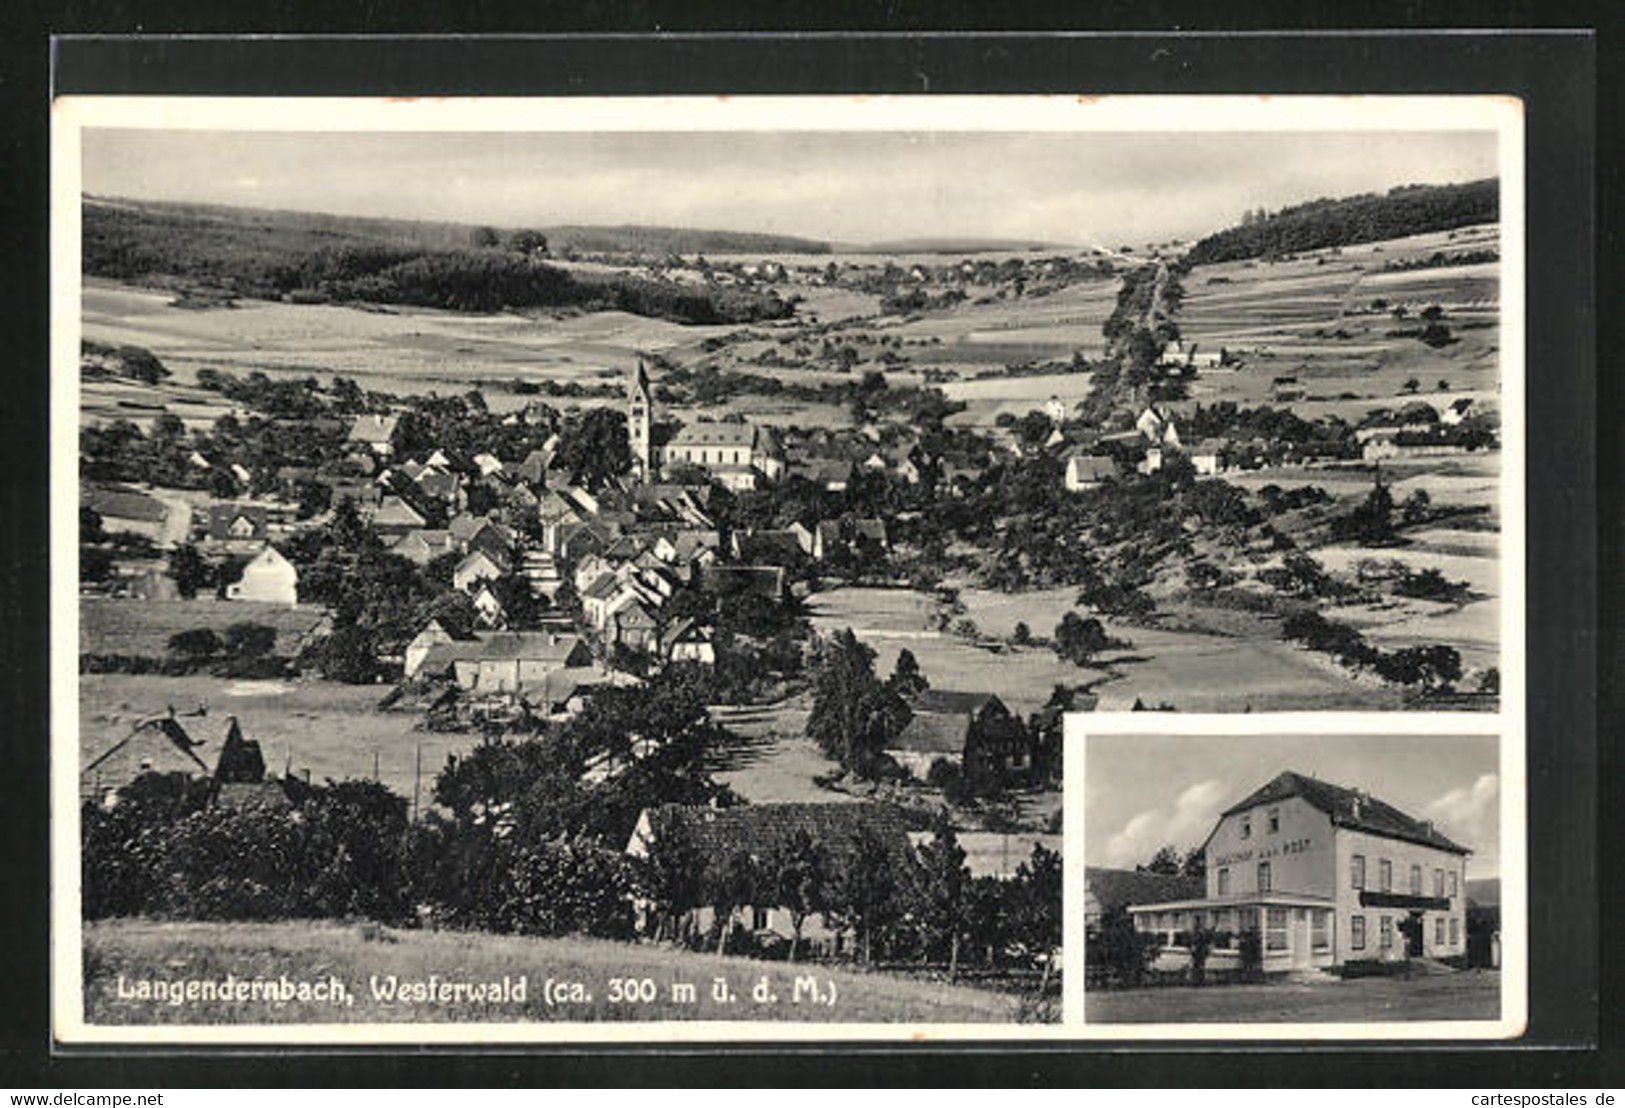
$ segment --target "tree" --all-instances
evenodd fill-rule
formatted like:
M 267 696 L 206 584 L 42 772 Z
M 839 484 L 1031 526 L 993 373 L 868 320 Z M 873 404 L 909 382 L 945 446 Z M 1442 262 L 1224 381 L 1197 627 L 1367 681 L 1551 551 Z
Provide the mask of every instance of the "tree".
M 705 858 L 683 825 L 674 821 L 660 831 L 642 862 L 640 877 L 641 888 L 654 904 L 658 917 L 654 938 L 657 942 L 674 935 L 676 921 L 700 905 L 705 894 Z
M 1403 391 L 1410 394 L 1415 394 L 1419 389 L 1421 384 L 1418 378 L 1413 377 L 1406 380 L 1403 385 Z
M 560 432 L 560 440 L 553 462 L 553 467 L 567 473 L 571 482 L 593 491 L 600 489 L 611 479 L 629 472 L 632 461 L 625 415 L 616 408 L 599 407 L 579 412 L 566 421 Z
M 1095 654 L 1111 646 L 1111 640 L 1098 619 L 1081 617 L 1075 611 L 1068 611 L 1057 625 L 1053 634 L 1053 649 L 1059 658 L 1081 667 L 1089 665 Z
M 899 875 L 894 857 L 876 832 L 864 825 L 853 834 L 842 863 L 833 867 L 827 887 L 827 906 L 838 922 L 857 933 L 865 966 L 872 962 L 875 935 L 896 916 Z
M 1171 876 L 1179 876 L 1183 869 L 1183 861 L 1178 851 L 1171 845 L 1164 845 L 1155 854 L 1149 864 L 1137 867 L 1140 871 Z
M 809 915 L 824 909 L 827 876 L 822 852 L 805 829 L 797 829 L 793 835 L 782 838 L 773 844 L 762 864 L 774 904 L 789 912 L 793 933 L 788 961 L 796 962 L 804 924 Z
M 477 249 L 485 249 L 497 246 L 500 242 L 500 236 L 496 230 L 488 226 L 481 226 L 473 229 L 470 233 L 470 244 Z
M 535 254 L 546 255 L 548 251 L 548 241 L 545 235 L 540 231 L 528 229 L 524 229 L 513 232 L 510 236 L 508 242 L 509 249 L 526 254 Z
M 1194 928 L 1187 937 L 1187 945 L 1191 966 L 1191 980 L 1193 985 L 1199 987 L 1205 984 L 1205 966 L 1213 946 L 1215 937 L 1214 932 L 1206 927 L 1199 919 Z
M 908 708 L 899 695 L 876 678 L 874 670 L 875 651 L 846 628 L 821 645 L 812 672 L 813 701 L 805 732 L 846 769 L 861 776 L 872 776 L 887 740 L 908 722 Z
M 940 948 L 945 942 L 949 949 L 949 980 L 957 978 L 960 948 L 967 922 L 965 890 L 970 880 L 965 851 L 959 846 L 956 833 L 944 812 L 939 812 L 933 824 L 931 840 L 919 846 L 919 922 L 922 932 L 922 947 L 927 950 Z
M 93 544 L 102 543 L 108 541 L 108 535 L 104 529 L 102 516 L 92 508 L 82 504 L 79 510 L 79 540 L 81 544 Z
M 258 659 L 274 651 L 277 635 L 275 628 L 262 624 L 250 622 L 240 622 L 230 625 L 225 631 L 223 648 L 233 656 L 244 659 Z
M 734 914 L 738 908 L 752 904 L 758 897 L 758 891 L 762 883 L 760 870 L 754 857 L 747 851 L 741 849 L 734 852 L 708 873 L 708 898 L 714 909 L 716 922 L 719 928 L 717 954 L 724 954 L 734 926 Z
M 1206 872 L 1206 856 L 1202 846 L 1194 846 L 1187 852 L 1181 865 L 1181 873 L 1186 877 L 1205 882 Z
M 196 546 L 189 542 L 175 547 L 168 559 L 168 574 L 174 580 L 182 598 L 191 599 L 214 583 L 214 569 L 203 557 Z
M 330 680 L 352 684 L 364 684 L 373 682 L 379 674 L 376 642 L 372 630 L 357 626 L 338 627 L 315 647 L 316 664 L 324 677 Z
M 901 650 L 894 666 L 894 670 L 887 683 L 890 690 L 906 700 L 916 697 L 929 688 L 929 680 L 922 674 L 917 660 L 911 650 L 905 647 Z

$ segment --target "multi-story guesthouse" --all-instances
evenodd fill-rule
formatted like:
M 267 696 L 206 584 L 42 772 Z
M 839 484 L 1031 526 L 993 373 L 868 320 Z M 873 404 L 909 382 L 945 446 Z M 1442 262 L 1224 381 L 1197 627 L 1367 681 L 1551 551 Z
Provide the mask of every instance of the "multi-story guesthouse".
M 1139 931 L 1161 933 L 1168 954 L 1178 957 L 1198 925 L 1216 933 L 1208 965 L 1220 969 L 1239 959 L 1239 936 L 1245 931 L 1259 932 L 1265 973 L 1338 966 L 1351 961 L 1463 956 L 1466 951 L 1466 859 L 1471 851 L 1442 835 L 1430 821 L 1417 819 L 1364 792 L 1285 771 L 1224 812 L 1205 843 L 1206 893 L 1202 898 L 1133 904 L 1128 909 Z

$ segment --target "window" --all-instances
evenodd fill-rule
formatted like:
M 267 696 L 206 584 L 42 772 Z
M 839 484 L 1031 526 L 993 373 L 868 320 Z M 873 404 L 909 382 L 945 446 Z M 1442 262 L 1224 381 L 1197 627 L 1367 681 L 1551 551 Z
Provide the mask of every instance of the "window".
M 1271 870 L 1269 862 L 1259 862 L 1257 871 L 1258 879 L 1258 892 L 1267 892 L 1271 890 Z
M 1434 869 L 1434 896 L 1440 898 L 1445 897 L 1445 872 L 1441 869 Z
M 1392 919 L 1387 916 L 1382 916 L 1379 921 L 1380 925 L 1380 947 L 1385 950 L 1391 949 L 1393 942 L 1393 934 Z
M 1222 867 L 1218 870 L 1217 881 L 1217 894 L 1220 896 L 1228 895 L 1230 886 L 1230 871 L 1228 867 Z
M 1366 882 L 1366 861 L 1364 855 L 1356 854 L 1351 857 L 1351 888 L 1358 890 L 1364 890 Z
M 1445 943 L 1445 920 L 1442 916 L 1435 919 L 1435 946 L 1443 946 Z
M 1312 911 L 1312 949 L 1317 950 L 1325 950 L 1330 948 L 1331 911 L 1317 909 Z
M 1383 892 L 1392 892 L 1392 862 L 1387 858 L 1379 860 L 1379 890 Z
M 1458 895 L 1458 874 L 1455 870 L 1449 872 L 1449 896 L 1453 898 Z
M 769 909 L 762 907 L 753 907 L 752 912 L 752 929 L 756 931 L 766 930 L 769 925 Z
M 1351 919 L 1351 950 L 1364 950 L 1366 943 L 1366 921 L 1364 915 L 1353 915 Z
M 1287 908 L 1268 907 L 1266 911 L 1266 951 L 1283 951 L 1288 949 L 1288 921 Z
M 1251 825 L 1250 816 L 1243 816 L 1240 827 L 1240 838 L 1245 839 L 1250 838 L 1251 832 Z
M 1273 834 L 1278 833 L 1280 825 L 1279 812 L 1279 808 L 1270 808 L 1267 813 L 1268 827 L 1268 833 Z
M 1449 929 L 1450 937 L 1449 941 L 1451 946 L 1456 946 L 1459 942 L 1459 919 L 1452 917 L 1450 920 Z
M 1412 864 L 1410 868 L 1410 893 L 1414 896 L 1421 896 L 1423 891 L 1422 886 L 1422 870 L 1419 864 Z

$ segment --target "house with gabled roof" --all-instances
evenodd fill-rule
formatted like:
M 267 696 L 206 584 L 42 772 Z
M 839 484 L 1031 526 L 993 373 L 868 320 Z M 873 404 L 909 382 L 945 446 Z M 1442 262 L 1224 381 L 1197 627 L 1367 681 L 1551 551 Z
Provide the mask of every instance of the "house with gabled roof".
M 666 850 L 697 858 L 700 871 L 693 876 L 703 884 L 708 874 L 720 876 L 738 857 L 762 862 L 782 845 L 806 837 L 833 872 L 853 866 L 861 853 L 884 855 L 900 883 L 918 863 L 907 834 L 908 825 L 900 809 L 888 804 L 860 801 L 843 803 L 768 803 L 719 808 L 700 805 L 663 805 L 642 810 L 625 850 L 633 858 L 647 859 Z M 654 905 L 644 901 L 637 904 L 639 931 L 668 938 L 686 934 L 704 936 L 717 932 L 719 922 L 728 930 L 747 930 L 760 940 L 772 936 L 782 941 L 798 941 L 803 949 L 829 956 L 851 951 L 858 936 L 818 912 L 802 920 L 799 935 L 788 908 L 769 899 L 735 908 L 728 920 L 719 921 L 712 906 L 697 907 L 674 920 L 659 918 Z
M 1116 463 L 1112 458 L 1087 454 L 1074 454 L 1068 458 L 1064 481 L 1066 490 L 1078 491 L 1099 486 L 1107 481 L 1116 479 L 1118 475 Z
M 508 575 L 512 569 L 511 564 L 483 549 L 475 549 L 464 556 L 453 572 L 453 586 L 465 592 L 474 592 L 479 582 L 496 580 Z
M 267 545 L 244 565 L 237 580 L 226 585 L 226 595 L 228 599 L 280 604 L 292 607 L 298 604 L 298 570 L 275 547 Z
M 348 434 L 348 441 L 362 446 L 381 456 L 387 456 L 393 453 L 393 437 L 398 424 L 399 416 L 391 415 L 366 413 L 357 417 Z
M 405 533 L 388 547 L 390 553 L 407 559 L 420 566 L 426 565 L 438 558 L 457 551 L 459 547 L 450 531 L 442 529 L 416 529 Z
M 370 524 L 379 532 L 385 534 L 402 534 L 408 531 L 425 528 L 427 524 L 427 518 L 398 495 L 384 495 L 371 515 Z
M 157 542 L 164 541 L 169 524 L 171 512 L 170 507 L 162 501 L 144 492 L 132 488 L 98 485 L 86 485 L 81 494 L 81 502 L 101 516 L 104 530 L 110 533 L 138 534 Z
M 919 780 L 928 780 L 932 766 L 941 761 L 967 772 L 997 775 L 1025 772 L 1032 767 L 1032 751 L 1026 731 L 997 695 L 987 692 L 926 689 L 911 700 L 911 718 L 899 734 L 890 740 L 883 753 Z

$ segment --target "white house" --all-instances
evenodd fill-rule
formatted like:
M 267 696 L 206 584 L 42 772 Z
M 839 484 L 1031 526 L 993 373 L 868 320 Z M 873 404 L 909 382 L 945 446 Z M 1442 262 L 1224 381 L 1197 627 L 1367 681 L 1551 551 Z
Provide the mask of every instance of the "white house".
M 273 547 L 267 546 L 246 564 L 238 581 L 227 586 L 228 599 L 256 601 L 297 606 L 298 569 Z

